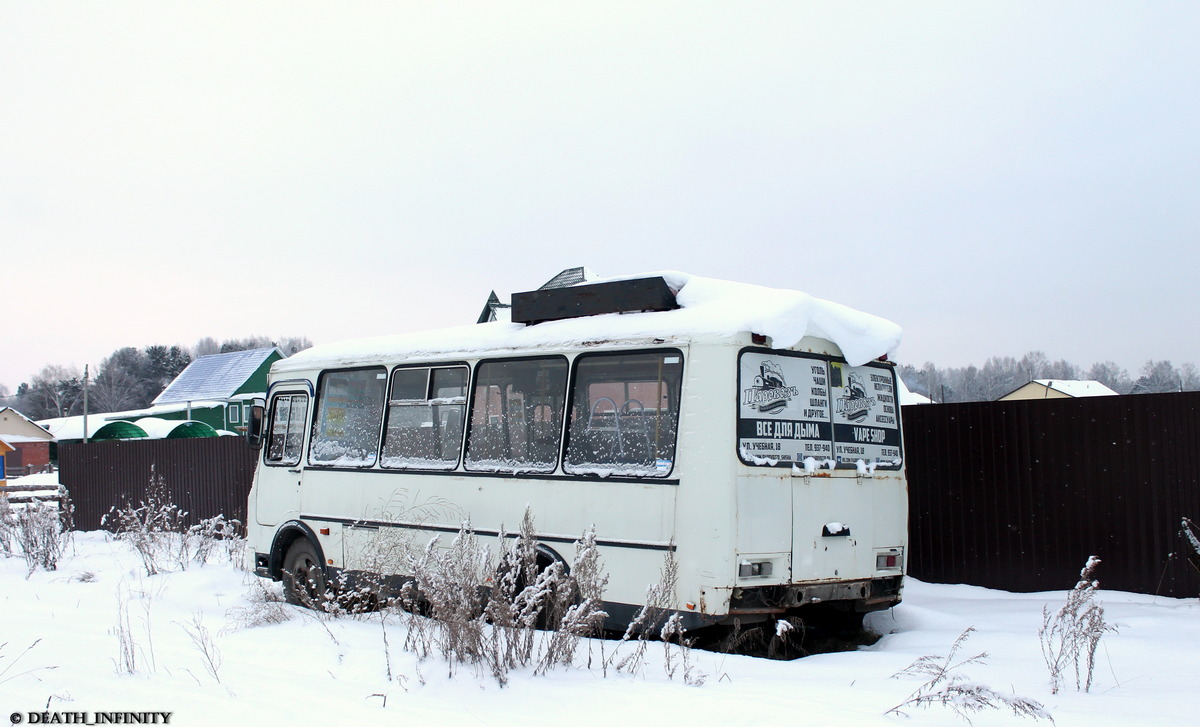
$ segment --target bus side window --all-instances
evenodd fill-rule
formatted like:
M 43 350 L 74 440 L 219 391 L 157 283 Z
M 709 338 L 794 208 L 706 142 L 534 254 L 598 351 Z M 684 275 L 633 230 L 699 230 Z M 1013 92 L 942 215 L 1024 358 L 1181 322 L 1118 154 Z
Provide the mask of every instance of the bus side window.
M 483 361 L 477 368 L 466 454 L 467 469 L 478 471 L 520 472 L 552 472 L 556 466 L 559 452 L 568 367 L 564 357 Z
M 377 459 L 379 438 L 387 376 L 383 368 L 364 369 L 324 372 L 319 381 L 313 440 L 309 456 L 310 463 L 330 466 L 371 467 Z
M 269 436 L 266 457 L 266 463 L 282 465 L 294 465 L 300 462 L 304 433 L 307 421 L 308 397 L 304 394 L 284 394 L 276 396 L 272 405 Z
M 398 369 L 393 372 L 390 400 L 384 442 L 382 464 L 384 468 L 447 470 L 457 467 L 462 436 L 463 413 L 466 400 L 467 368 L 463 366 L 431 368 Z
M 574 474 L 620 475 L 643 477 L 667 477 L 673 469 L 682 375 L 682 356 L 677 352 L 590 354 L 577 358 L 564 471 Z

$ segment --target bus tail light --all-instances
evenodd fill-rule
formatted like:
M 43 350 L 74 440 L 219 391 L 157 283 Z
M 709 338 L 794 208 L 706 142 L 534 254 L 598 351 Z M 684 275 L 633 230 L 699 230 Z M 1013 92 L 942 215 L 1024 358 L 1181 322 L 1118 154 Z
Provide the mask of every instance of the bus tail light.
M 738 575 L 742 578 L 768 576 L 772 575 L 773 569 L 773 564 L 769 561 L 752 562 L 744 561 L 739 564 L 739 570 Z
M 876 551 L 876 570 L 898 570 L 902 568 L 903 564 L 903 548 L 888 548 Z

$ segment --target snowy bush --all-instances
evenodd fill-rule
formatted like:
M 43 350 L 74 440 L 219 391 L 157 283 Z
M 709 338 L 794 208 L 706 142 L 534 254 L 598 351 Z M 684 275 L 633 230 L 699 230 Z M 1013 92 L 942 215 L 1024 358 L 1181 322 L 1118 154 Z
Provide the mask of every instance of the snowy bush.
M 182 548 L 175 545 L 185 528 L 184 523 L 187 513 L 174 505 L 167 491 L 164 478 L 156 474 L 152 465 L 150 481 L 146 493 L 146 497 L 137 508 L 128 503 L 121 509 L 113 507 L 104 519 L 104 523 L 114 525 L 118 539 L 125 541 L 137 552 L 148 575 L 156 575 L 171 561 L 180 559 L 175 555 Z
M 1097 556 L 1090 556 L 1075 587 L 1068 593 L 1066 603 L 1052 616 L 1047 605 L 1043 610 L 1043 624 L 1038 633 L 1045 662 L 1049 672 L 1052 693 L 1057 693 L 1062 686 L 1067 670 L 1073 666 L 1077 690 L 1089 691 L 1093 681 L 1096 649 L 1105 632 L 1117 630 L 1105 621 L 1103 607 L 1092 601 L 1099 584 L 1094 575 L 1101 561 Z
M 214 553 L 223 552 L 229 562 L 240 564 L 244 561 L 240 556 L 246 539 L 240 537 L 241 523 L 237 519 L 227 520 L 222 513 L 211 518 L 203 519 L 196 525 L 190 527 L 184 537 L 186 544 L 182 551 L 190 551 L 192 561 L 205 564 Z
M 13 547 L 16 525 L 15 517 L 9 504 L 6 498 L 0 496 L 0 553 L 3 553 L 6 557 L 14 554 Z
M 405 646 L 422 659 L 436 654 L 445 660 L 452 675 L 458 665 L 468 664 L 490 674 L 505 685 L 509 670 L 533 665 L 536 673 L 543 673 L 556 665 L 572 664 L 581 638 L 599 634 L 606 614 L 599 608 L 607 578 L 600 566 L 594 531 L 585 533 L 576 546 L 576 555 L 570 572 L 559 562 L 539 563 L 536 536 L 531 515 L 527 510 L 519 533 L 513 538 L 502 532 L 500 538 L 503 549 L 498 565 L 494 565 L 489 548 L 480 544 L 467 521 L 447 549 L 435 538 L 411 560 L 406 571 L 414 575 L 402 588 L 399 601 L 410 614 Z
M 137 552 L 148 575 L 155 575 L 173 564 L 185 571 L 191 561 L 202 564 L 214 553 L 224 550 L 230 561 L 237 561 L 244 541 L 239 535 L 241 524 L 238 520 L 228 520 L 222 515 L 202 520 L 199 524 L 188 527 L 186 523 L 188 513 L 174 504 L 161 475 L 156 475 L 152 467 L 146 498 L 136 507 L 129 503 L 119 509 L 114 506 L 104 518 L 104 523 L 115 527 L 118 539 L 125 541 Z
M 963 667 L 974 664 L 981 665 L 985 663 L 988 655 L 984 652 L 956 662 L 955 658 L 959 650 L 975 629 L 971 626 L 958 637 L 945 657 L 930 655 L 922 656 L 892 678 L 900 678 L 913 676 L 929 678 L 904 701 L 887 711 L 887 713 L 908 716 L 904 710 L 911 707 L 927 708 L 932 705 L 947 706 L 967 722 L 971 724 L 970 715 L 988 709 L 1009 709 L 1017 716 L 1054 721 L 1051 716 L 1039 702 L 1015 694 L 999 692 L 983 684 L 971 681 L 960 671 Z
M 1181 534 L 1188 544 L 1189 550 L 1187 557 L 1188 561 L 1198 570 L 1200 570 L 1200 533 L 1200 529 L 1193 521 L 1184 516 L 1181 521 Z
M 279 584 L 264 580 L 256 576 L 252 576 L 255 585 L 248 599 L 248 605 L 231 609 L 227 614 L 230 624 L 237 628 L 252 628 L 286 622 L 292 618 L 292 612 L 288 607 Z
M 56 570 L 58 561 L 64 550 L 69 539 L 69 532 L 64 530 L 58 506 L 34 498 L 18 508 L 12 508 L 7 515 L 0 514 L 8 520 L 9 524 L 2 526 L 11 533 L 10 537 L 19 547 L 27 565 L 27 577 L 38 568 L 49 571 Z

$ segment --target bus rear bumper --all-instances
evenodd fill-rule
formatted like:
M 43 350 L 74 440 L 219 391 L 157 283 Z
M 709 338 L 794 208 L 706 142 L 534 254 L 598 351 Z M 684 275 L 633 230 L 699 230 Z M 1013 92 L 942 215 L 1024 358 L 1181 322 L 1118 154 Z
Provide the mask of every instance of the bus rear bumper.
M 813 604 L 837 604 L 841 607 L 859 613 L 888 609 L 900 602 L 904 576 L 898 576 L 851 581 L 804 583 L 756 587 L 734 588 L 730 601 L 729 616 L 735 618 L 750 616 L 767 616 L 785 613 L 790 610 Z

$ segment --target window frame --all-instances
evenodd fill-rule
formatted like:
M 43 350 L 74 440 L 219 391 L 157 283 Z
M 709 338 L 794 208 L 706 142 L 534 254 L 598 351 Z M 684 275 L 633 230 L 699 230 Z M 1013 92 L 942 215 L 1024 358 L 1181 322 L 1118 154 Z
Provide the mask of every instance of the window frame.
M 566 354 L 550 354 L 546 355 L 522 356 L 507 358 L 487 358 L 478 360 L 471 368 L 468 403 L 466 414 L 466 425 L 463 438 L 460 466 L 464 472 L 502 477 L 526 474 L 541 475 L 551 475 L 560 472 L 567 415 L 568 400 L 571 386 L 572 362 Z M 517 467 L 505 469 L 472 468 L 469 458 L 470 447 L 475 428 L 474 418 L 478 397 L 480 371 L 487 364 L 514 364 L 528 361 L 558 361 L 563 364 L 564 372 L 562 394 L 562 405 L 559 413 L 560 419 L 557 429 L 555 454 L 548 462 L 549 468 Z M 502 420 L 507 433 L 508 415 L 506 411 Z M 506 440 L 511 446 L 511 435 L 506 433 Z
M 468 421 L 470 414 L 470 403 L 472 387 L 472 368 L 466 361 L 443 362 L 397 365 L 390 371 L 384 405 L 384 411 L 378 460 L 380 468 L 389 471 L 405 471 L 426 473 L 455 471 L 462 465 L 465 459 L 465 445 Z M 425 467 L 406 465 L 387 465 L 386 460 L 387 455 L 386 448 L 389 428 L 394 406 L 420 406 L 420 404 L 392 404 L 396 401 L 424 401 L 432 416 L 433 406 L 454 406 L 445 404 L 439 405 L 429 404 L 437 398 L 431 397 L 435 370 L 452 370 L 461 368 L 465 374 L 463 405 L 463 419 L 459 429 L 455 460 L 451 463 L 447 460 L 442 460 L 449 466 Z M 393 398 L 397 372 L 421 370 L 426 371 L 425 384 L 425 398 L 421 400 L 401 400 Z
M 322 370 L 318 373 L 313 403 L 310 437 L 306 462 L 309 467 L 327 469 L 371 469 L 378 465 L 381 455 L 382 424 L 387 403 L 388 388 L 390 384 L 390 373 L 385 365 L 374 365 Z M 313 454 L 318 442 L 318 429 L 321 422 L 320 417 L 328 380 L 333 376 L 368 371 L 376 371 L 384 374 L 384 382 L 373 443 L 374 458 L 370 462 L 352 463 L 333 461 L 314 461 Z
M 599 477 L 617 479 L 632 479 L 657 481 L 670 479 L 677 465 L 679 448 L 679 426 L 682 414 L 683 389 L 685 379 L 686 357 L 680 348 L 658 348 L 584 352 L 573 358 L 568 384 L 568 399 L 564 416 L 560 463 L 562 473 L 568 477 L 579 478 Z M 669 383 L 663 382 L 667 389 L 668 407 L 673 406 L 675 427 L 670 451 L 672 456 L 670 467 L 663 472 L 648 473 L 616 472 L 603 474 L 583 471 L 572 471 L 568 469 L 572 423 L 571 417 L 574 411 L 579 384 L 579 365 L 588 360 L 602 358 L 614 358 L 622 356 L 657 356 L 661 358 L 676 355 L 679 359 L 678 387 L 674 392 L 674 402 L 670 398 L 672 393 Z M 639 382 L 621 381 L 609 383 L 631 384 Z
M 309 430 L 309 424 L 308 420 L 312 410 L 312 398 L 307 391 L 280 391 L 271 396 L 266 429 L 267 433 L 263 448 L 263 459 L 264 465 L 274 467 L 296 467 L 305 459 L 304 455 L 306 446 L 305 437 Z M 274 430 L 279 401 L 284 398 L 289 399 L 289 419 L 284 435 L 284 444 L 282 452 L 286 455 L 287 449 L 287 436 L 292 432 L 292 413 L 295 408 L 295 397 L 303 398 L 305 405 L 305 413 L 302 421 L 296 422 L 299 426 L 300 443 L 296 458 L 292 461 L 285 458 L 271 459 L 271 447 L 275 434 Z

